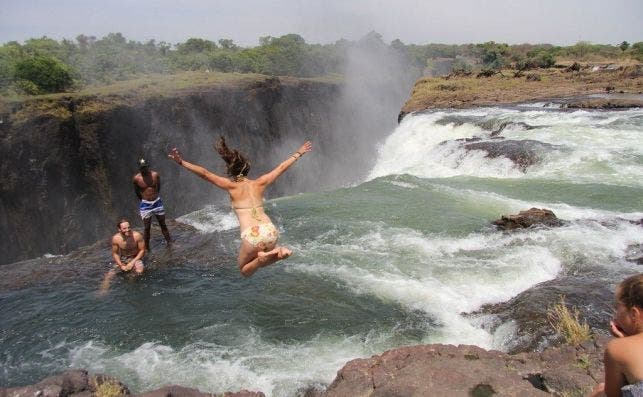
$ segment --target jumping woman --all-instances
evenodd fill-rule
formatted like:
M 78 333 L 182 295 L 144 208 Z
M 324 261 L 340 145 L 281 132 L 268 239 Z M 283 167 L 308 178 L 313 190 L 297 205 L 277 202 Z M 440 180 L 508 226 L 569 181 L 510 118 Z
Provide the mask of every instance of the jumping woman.
M 312 150 L 312 143 L 308 140 L 293 154 L 271 171 L 254 180 L 247 177 L 250 167 L 250 161 L 237 150 L 232 150 L 228 148 L 222 136 L 214 146 L 227 165 L 226 172 L 229 178 L 222 177 L 201 166 L 186 161 L 176 148 L 172 149 L 168 156 L 178 164 L 216 186 L 227 191 L 230 197 L 232 207 L 235 211 L 240 225 L 241 235 L 241 244 L 238 257 L 239 269 L 243 276 L 248 277 L 255 273 L 259 268 L 272 264 L 291 255 L 292 251 L 285 247 L 277 246 L 279 235 L 278 231 L 264 211 L 263 201 L 265 189 L 270 185 L 301 157 Z

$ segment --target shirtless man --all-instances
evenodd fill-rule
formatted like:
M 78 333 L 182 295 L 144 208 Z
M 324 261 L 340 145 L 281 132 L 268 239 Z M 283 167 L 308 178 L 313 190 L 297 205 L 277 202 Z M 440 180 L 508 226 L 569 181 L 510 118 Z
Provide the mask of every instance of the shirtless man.
M 119 231 L 111 239 L 112 250 L 112 254 L 115 264 L 115 268 L 110 269 L 105 276 L 100 288 L 99 295 L 103 295 L 108 291 L 110 283 L 113 278 L 117 273 L 117 269 L 123 272 L 130 272 L 133 270 L 135 274 L 139 275 L 143 273 L 144 267 L 142 260 L 141 260 L 145 253 L 145 247 L 142 235 L 138 232 L 132 231 L 128 219 L 122 218 L 117 225 Z
M 134 270 L 136 274 L 142 274 L 144 267 L 142 260 L 141 260 L 145 253 L 145 247 L 142 236 L 139 232 L 131 230 L 130 223 L 125 219 L 121 219 L 118 225 L 119 232 L 112 237 L 112 256 L 115 262 L 117 268 L 125 272 Z
M 161 187 L 160 175 L 156 171 L 150 170 L 149 165 L 145 159 L 141 158 L 138 162 L 140 172 L 133 177 L 133 183 L 135 192 L 140 201 L 139 207 L 140 215 L 144 223 L 144 236 L 145 246 L 148 251 L 151 251 L 150 242 L 150 232 L 151 228 L 152 214 L 155 215 L 160 226 L 168 247 L 171 243 L 171 238 L 165 222 L 165 213 L 163 203 L 159 195 Z

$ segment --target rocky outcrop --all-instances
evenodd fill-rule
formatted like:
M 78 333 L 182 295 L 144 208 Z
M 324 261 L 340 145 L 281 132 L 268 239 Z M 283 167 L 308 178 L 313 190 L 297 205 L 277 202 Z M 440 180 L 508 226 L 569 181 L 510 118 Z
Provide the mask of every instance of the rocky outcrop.
M 99 375 L 90 376 L 87 371 L 80 369 L 67 371 L 61 374 L 49 377 L 33 385 L 21 387 L 5 388 L 0 388 L 0 397 L 32 397 L 36 396 L 43 397 L 90 397 L 95 395 L 96 391 L 102 387 L 108 387 L 114 392 L 109 395 L 130 395 L 129 389 L 117 379 L 98 374 Z
M 531 209 L 519 212 L 519 214 L 513 215 L 503 215 L 500 219 L 491 222 L 501 230 L 508 230 L 531 227 L 537 225 L 542 225 L 554 227 L 562 225 L 562 221 L 559 220 L 551 210 L 545 209 L 531 208 Z
M 476 346 L 428 345 L 405 347 L 388 351 L 370 358 L 350 361 L 340 370 L 331 385 L 324 391 L 312 392 L 308 395 L 317 397 L 378 396 L 532 396 L 563 395 L 586 395 L 603 377 L 602 354 L 605 338 L 597 338 L 576 347 L 567 346 L 549 349 L 541 353 L 526 353 L 511 355 L 497 351 L 487 351 Z

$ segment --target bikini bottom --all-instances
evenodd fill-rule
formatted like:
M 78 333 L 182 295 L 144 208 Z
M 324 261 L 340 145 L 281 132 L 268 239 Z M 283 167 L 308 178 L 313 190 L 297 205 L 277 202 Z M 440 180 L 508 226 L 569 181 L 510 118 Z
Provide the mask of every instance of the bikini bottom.
M 254 247 L 264 249 L 268 246 L 276 243 L 279 237 L 279 233 L 275 226 L 270 222 L 265 222 L 247 228 L 241 232 L 241 238 L 244 239 Z

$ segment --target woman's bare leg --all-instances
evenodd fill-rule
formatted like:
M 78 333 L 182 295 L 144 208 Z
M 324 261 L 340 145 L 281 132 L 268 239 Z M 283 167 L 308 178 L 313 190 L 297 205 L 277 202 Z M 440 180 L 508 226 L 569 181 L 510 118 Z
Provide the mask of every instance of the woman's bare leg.
M 247 242 L 242 240 L 239 256 L 239 263 L 240 271 L 244 277 L 249 277 L 255 273 L 259 268 L 264 267 L 286 258 L 292 254 L 292 251 L 284 247 L 275 247 L 267 251 L 260 251 Z

